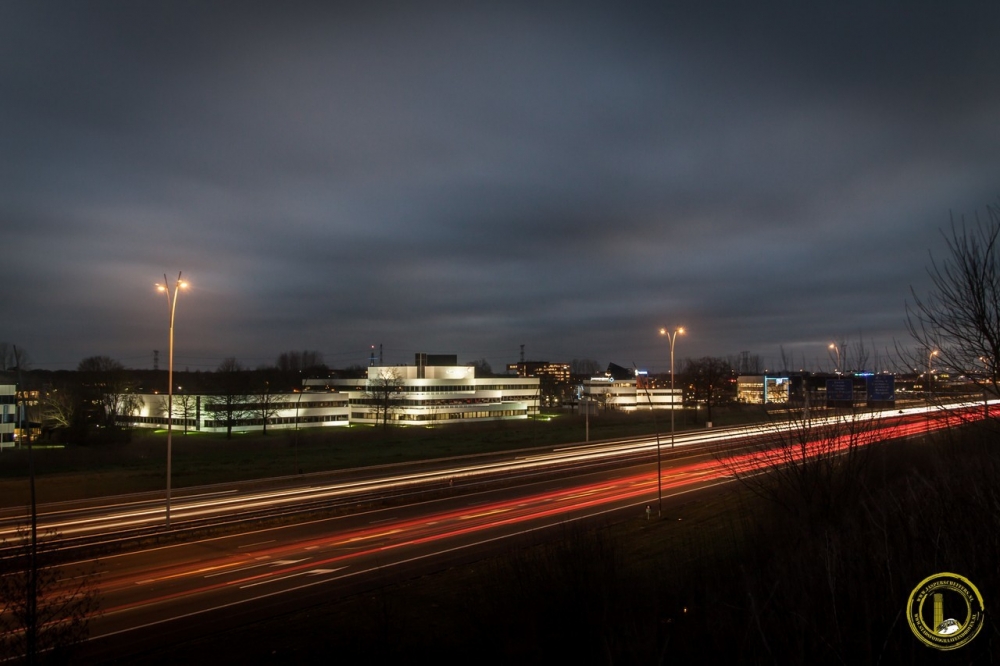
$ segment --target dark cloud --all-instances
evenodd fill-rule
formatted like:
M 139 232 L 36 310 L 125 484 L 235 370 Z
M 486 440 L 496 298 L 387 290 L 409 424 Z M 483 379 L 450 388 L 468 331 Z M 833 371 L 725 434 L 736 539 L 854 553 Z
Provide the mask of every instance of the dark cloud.
M 680 355 L 726 355 L 750 349 L 777 364 L 780 348 L 809 364 L 825 363 L 830 339 L 861 338 L 883 348 L 905 337 L 904 306 L 911 285 L 925 289 L 928 250 L 942 251 L 939 230 L 953 213 L 970 215 L 998 197 L 1000 43 L 991 35 L 1000 13 L 994 3 L 827 3 L 630 3 L 625 7 L 580 3 L 282 3 L 120 3 L 68 7 L 26 2 L 0 7 L 0 216 L 17 246 L 8 259 L 4 338 L 27 348 L 42 367 L 72 367 L 83 356 L 101 353 L 144 367 L 165 343 L 165 305 L 150 284 L 182 269 L 193 285 L 178 307 L 178 357 L 183 365 L 213 367 L 225 355 L 265 364 L 286 348 L 319 348 L 337 365 L 364 361 L 372 344 L 384 343 L 388 361 L 409 362 L 414 351 L 458 353 L 463 360 L 486 356 L 496 367 L 516 359 L 520 343 L 532 358 L 583 358 L 662 367 L 667 354 L 658 327 L 685 324 L 691 331 L 678 347 Z

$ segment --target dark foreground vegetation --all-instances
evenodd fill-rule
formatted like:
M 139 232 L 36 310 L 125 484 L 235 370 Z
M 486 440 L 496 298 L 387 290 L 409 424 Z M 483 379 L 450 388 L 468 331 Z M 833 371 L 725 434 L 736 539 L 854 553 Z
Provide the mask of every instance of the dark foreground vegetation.
M 945 571 L 962 574 L 978 586 L 989 610 L 1000 597 L 1000 428 L 994 424 L 953 430 L 930 439 L 882 446 L 851 482 L 855 490 L 836 506 L 787 508 L 780 488 L 766 498 L 737 483 L 723 494 L 711 491 L 669 504 L 662 519 L 647 521 L 638 506 L 635 516 L 617 524 L 569 526 L 547 541 L 511 543 L 508 555 L 389 585 L 373 593 L 314 607 L 205 641 L 143 656 L 145 663 L 204 660 L 225 645 L 227 659 L 243 662 L 299 663 L 335 660 L 345 663 L 473 663 L 694 664 L 699 663 L 804 664 L 996 663 L 1000 657 L 1000 627 L 992 617 L 972 644 L 949 654 L 920 645 L 908 628 L 905 609 L 909 592 L 926 576 Z

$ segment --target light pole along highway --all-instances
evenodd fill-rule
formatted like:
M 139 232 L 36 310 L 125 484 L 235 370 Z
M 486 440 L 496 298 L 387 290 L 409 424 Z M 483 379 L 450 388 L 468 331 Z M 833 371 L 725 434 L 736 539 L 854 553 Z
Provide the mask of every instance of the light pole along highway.
M 931 405 L 933 398 L 932 386 L 933 374 L 933 358 L 939 354 L 939 350 L 933 350 L 928 352 L 928 360 L 925 387 L 926 402 L 929 407 Z
M 171 479 L 172 475 L 172 422 L 173 410 L 172 406 L 173 384 L 173 369 L 174 324 L 176 304 L 179 290 L 187 287 L 187 283 L 182 280 L 182 274 L 180 271 L 171 291 L 170 285 L 165 274 L 163 284 L 156 284 L 158 290 L 165 293 L 167 300 L 169 316 L 168 378 L 167 451 L 166 494 L 165 514 L 166 518 L 166 529 L 170 528 Z
M 667 336 L 670 342 L 670 370 L 671 392 L 670 398 L 671 432 L 671 448 L 674 449 L 675 439 L 675 384 L 674 377 L 675 373 L 674 360 L 674 351 L 676 338 L 678 334 L 685 334 L 684 327 L 679 327 L 669 334 L 666 328 L 660 328 L 660 335 Z M 661 469 L 661 459 L 659 441 L 657 437 L 657 478 L 658 500 L 658 515 L 662 515 L 662 492 Z

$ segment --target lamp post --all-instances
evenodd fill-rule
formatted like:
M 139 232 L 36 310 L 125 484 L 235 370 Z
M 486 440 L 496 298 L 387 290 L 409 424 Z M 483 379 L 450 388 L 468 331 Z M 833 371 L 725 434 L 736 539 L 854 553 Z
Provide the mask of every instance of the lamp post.
M 837 367 L 835 369 L 835 374 L 840 374 L 838 369 L 840 368 L 841 362 L 841 355 L 840 348 L 834 343 L 829 344 L 829 349 L 834 350 L 836 354 L 837 363 Z
M 675 404 L 674 355 L 675 342 L 678 334 L 685 334 L 684 327 L 679 327 L 669 334 L 665 328 L 660 328 L 660 334 L 668 337 L 670 344 L 670 369 L 671 391 L 671 449 L 674 449 L 675 437 Z M 661 470 L 661 461 L 659 439 L 657 439 L 657 475 L 658 497 L 658 515 L 662 515 L 662 493 Z
M 938 355 L 939 351 L 937 350 L 929 351 L 928 358 L 927 381 L 927 388 L 928 404 L 929 406 L 932 398 L 932 362 L 934 356 Z
M 173 371 L 174 320 L 177 298 L 179 289 L 186 288 L 188 284 L 181 279 L 180 271 L 171 291 L 171 289 L 165 273 L 163 284 L 156 284 L 158 290 L 165 293 L 167 300 L 169 316 L 168 384 L 168 418 L 167 443 L 166 500 L 165 510 L 166 520 L 166 529 L 170 528 L 171 481 L 172 473 L 172 421 L 173 411 L 172 407 L 173 381 L 172 377 Z

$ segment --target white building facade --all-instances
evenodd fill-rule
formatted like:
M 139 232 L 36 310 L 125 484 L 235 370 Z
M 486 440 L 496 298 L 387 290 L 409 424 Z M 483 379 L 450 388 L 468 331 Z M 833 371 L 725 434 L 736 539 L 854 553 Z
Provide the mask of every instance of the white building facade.
M 476 378 L 473 366 L 425 364 L 419 356 L 415 366 L 371 366 L 363 379 L 305 379 L 302 392 L 238 396 L 235 405 L 227 408 L 225 396 L 174 394 L 173 399 L 173 429 L 179 431 L 214 432 L 263 430 L 265 417 L 269 429 L 389 423 L 396 425 L 428 426 L 486 421 L 526 419 L 539 413 L 540 387 L 539 378 Z M 167 426 L 167 396 L 160 394 L 140 394 L 141 406 L 131 415 L 118 420 L 134 427 L 163 428 Z
M 639 382 L 635 379 L 617 379 L 599 375 L 583 382 L 582 399 L 592 404 L 598 404 L 603 408 L 628 412 L 656 409 L 679 409 L 683 407 L 683 389 L 679 387 L 674 389 L 651 386 L 651 382 L 647 380 Z
M 224 407 L 222 396 L 178 394 L 173 395 L 173 429 L 177 431 L 208 432 L 226 432 L 231 425 L 233 431 L 259 431 L 264 429 L 264 418 L 267 417 L 267 429 L 289 429 L 325 426 L 346 426 L 349 422 L 348 395 L 329 391 L 302 391 L 300 392 L 238 396 L 231 408 Z M 141 405 L 131 416 L 120 418 L 120 422 L 136 427 L 167 428 L 168 396 L 163 394 L 138 394 Z
M 388 424 L 425 426 L 467 422 L 526 419 L 538 413 L 540 385 L 538 378 L 476 378 L 473 366 L 455 365 L 424 365 L 419 363 L 413 366 L 371 366 L 364 379 L 309 379 L 304 381 L 305 388 L 335 390 L 349 395 L 351 423 L 377 424 L 384 419 Z

